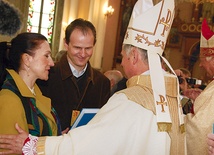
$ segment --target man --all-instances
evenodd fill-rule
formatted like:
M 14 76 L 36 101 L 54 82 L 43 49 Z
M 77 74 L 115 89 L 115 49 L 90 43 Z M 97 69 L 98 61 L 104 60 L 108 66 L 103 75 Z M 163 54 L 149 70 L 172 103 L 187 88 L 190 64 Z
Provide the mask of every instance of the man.
M 213 105 L 214 99 L 214 83 L 212 80 L 206 87 L 196 99 L 194 103 L 194 114 L 188 114 L 187 117 L 186 133 L 187 137 L 187 153 L 190 155 L 204 155 L 208 154 L 208 148 L 206 142 L 206 140 L 207 134 L 212 132 L 212 126 L 214 122 L 214 103 Z M 204 19 L 202 23 L 201 35 L 200 48 L 200 62 L 199 66 L 204 68 L 209 76 L 212 78 L 214 75 L 214 32 L 211 31 L 207 23 L 206 19 Z
M 96 32 L 95 28 L 91 22 L 81 19 L 76 19 L 68 25 L 65 32 L 65 36 L 64 45 L 67 51 L 55 65 L 50 72 L 49 77 L 48 83 L 39 82 L 40 87 L 45 95 L 51 98 L 53 107 L 55 108 L 59 116 L 61 122 L 62 130 L 64 130 L 72 125 L 82 108 L 100 108 L 106 103 L 110 96 L 110 83 L 108 79 L 100 72 L 91 67 L 89 61 L 93 53 L 93 49 L 96 42 Z
M 104 75 L 110 80 L 111 88 L 111 96 L 114 94 L 116 89 L 117 89 L 117 85 L 119 81 L 123 79 L 123 74 L 118 70 L 109 70 L 105 72 L 104 71 Z
M 190 89 L 190 88 L 189 84 L 188 84 L 186 79 L 191 77 L 191 73 L 188 70 L 184 68 L 180 68 L 175 70 L 174 70 L 177 76 L 178 76 L 179 84 L 180 93 L 181 101 L 183 109 L 183 113 L 186 114 L 192 112 L 193 112 L 193 107 L 192 100 L 188 97 L 183 94 L 188 90 L 186 89 Z
M 115 154 L 128 155 L 160 155 L 185 155 L 183 124 L 182 111 L 179 102 L 178 81 L 175 75 L 168 74 L 161 68 L 160 55 L 163 51 L 173 18 L 174 6 L 174 1 L 162 1 L 154 6 L 152 0 L 138 0 L 135 5 L 123 44 L 122 53 L 122 62 L 121 64 L 128 79 L 127 84 L 127 89 L 121 91 L 113 95 L 105 105 L 100 110 L 90 122 L 86 125 L 69 131 L 69 133 L 60 137 L 46 137 L 38 138 L 30 136 L 25 142 L 23 149 L 24 154 L 29 152 L 28 144 L 37 144 L 37 153 L 45 152 L 46 155 L 69 154 L 91 154 L 95 155 L 102 154 L 111 155 Z M 16 137 L 16 141 L 10 140 L 14 136 L 0 136 L 0 143 L 14 143 L 9 146 L 11 146 L 22 136 L 24 136 L 22 143 L 27 136 L 26 134 L 21 134 Z M 155 24 L 152 30 L 156 30 L 156 35 L 152 34 L 146 30 L 144 26 L 150 27 Z M 167 19 L 167 23 L 158 22 L 162 19 Z M 144 38 L 139 42 L 139 38 L 135 39 L 139 35 Z M 154 17 L 154 20 L 148 20 L 149 16 Z M 164 29 L 165 25 L 169 26 L 166 32 Z M 11 148 L 11 151 L 16 151 L 15 146 Z M 24 132 L 17 127 L 20 133 Z M 149 42 L 156 44 L 147 44 Z M 155 84 L 154 80 L 159 82 Z M 18 153 L 21 153 L 20 148 Z M 3 139 L 7 137 L 10 139 Z M 164 35 L 162 35 L 164 30 Z

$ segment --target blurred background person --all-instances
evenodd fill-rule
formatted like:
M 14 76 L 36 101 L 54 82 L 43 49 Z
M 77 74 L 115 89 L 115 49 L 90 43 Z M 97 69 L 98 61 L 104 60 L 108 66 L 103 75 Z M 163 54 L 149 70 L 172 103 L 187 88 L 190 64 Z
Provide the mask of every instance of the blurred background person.
M 178 78 L 179 83 L 180 95 L 183 111 L 184 114 L 193 113 L 194 113 L 193 106 L 194 101 L 199 94 L 200 94 L 202 90 L 200 89 L 195 89 L 192 88 L 193 84 L 191 80 L 192 80 L 190 71 L 188 69 L 184 68 L 178 68 L 180 69 L 176 69 L 175 72 Z
M 186 79 L 191 77 L 191 75 L 190 71 L 184 68 L 178 68 L 180 69 L 176 69 L 175 72 L 178 77 L 180 90 L 180 92 L 183 96 L 183 91 L 184 91 L 189 88 L 190 88 L 192 87 L 188 84 Z
M 67 51 L 66 50 L 62 50 L 58 52 L 55 57 L 55 62 L 58 62 L 61 58 Z
M 194 103 L 194 114 L 191 113 L 187 114 L 186 128 L 187 142 L 187 153 L 191 155 L 204 155 L 208 154 L 208 147 L 206 143 L 207 134 L 212 132 L 214 120 L 214 86 L 214 81 L 211 81 L 206 87 L 200 94 L 196 99 Z M 209 27 L 205 18 L 202 23 L 201 31 L 200 52 L 200 62 L 199 66 L 206 70 L 208 76 L 213 77 L 214 75 L 214 33 Z M 194 139 L 197 138 L 197 140 Z
M 123 89 L 127 88 L 126 83 L 128 79 L 124 76 L 117 84 L 117 88 L 115 89 L 115 93 L 116 92 Z
M 113 95 L 117 89 L 117 86 L 119 85 L 117 85 L 119 81 L 123 79 L 123 74 L 118 70 L 109 70 L 105 72 L 104 71 L 104 75 L 110 80 L 111 88 L 111 95 Z

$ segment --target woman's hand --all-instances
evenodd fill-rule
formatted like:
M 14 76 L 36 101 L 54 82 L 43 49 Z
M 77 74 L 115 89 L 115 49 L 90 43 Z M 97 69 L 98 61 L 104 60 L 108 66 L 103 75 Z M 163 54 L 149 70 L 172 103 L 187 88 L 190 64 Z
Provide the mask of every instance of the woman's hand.
M 19 127 L 17 123 L 16 122 L 15 127 L 19 133 L 18 135 L 0 135 L 0 149 L 5 149 L 0 152 L 0 155 L 6 155 L 15 153 L 16 154 L 22 154 L 22 148 L 25 141 L 28 137 L 28 133 L 23 130 Z

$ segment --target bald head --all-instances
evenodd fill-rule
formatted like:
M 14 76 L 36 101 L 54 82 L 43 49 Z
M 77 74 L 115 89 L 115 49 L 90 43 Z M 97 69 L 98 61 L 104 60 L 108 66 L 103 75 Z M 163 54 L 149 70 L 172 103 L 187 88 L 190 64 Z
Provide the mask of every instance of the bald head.
M 123 74 L 118 70 L 109 70 L 105 72 L 104 75 L 110 80 L 111 84 L 111 88 L 112 88 L 123 78 Z

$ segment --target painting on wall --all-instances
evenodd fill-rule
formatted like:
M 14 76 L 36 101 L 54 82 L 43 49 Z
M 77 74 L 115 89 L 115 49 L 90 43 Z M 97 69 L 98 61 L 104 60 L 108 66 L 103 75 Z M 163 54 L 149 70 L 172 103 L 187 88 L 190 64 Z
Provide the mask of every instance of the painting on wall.
M 132 12 L 134 6 L 137 1 L 138 0 L 121 0 L 120 10 L 119 17 L 118 26 L 117 35 L 115 51 L 114 58 L 113 67 L 116 67 L 116 64 L 121 62 L 121 58 L 122 60 L 120 53 L 121 53 L 123 40 L 127 29 Z
M 169 47 L 176 48 L 180 48 L 181 46 L 182 41 L 182 37 L 180 33 L 178 32 L 178 28 L 176 26 L 172 26 L 172 28 L 171 29 L 168 37 L 166 46 Z

